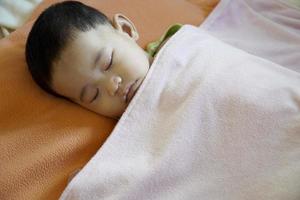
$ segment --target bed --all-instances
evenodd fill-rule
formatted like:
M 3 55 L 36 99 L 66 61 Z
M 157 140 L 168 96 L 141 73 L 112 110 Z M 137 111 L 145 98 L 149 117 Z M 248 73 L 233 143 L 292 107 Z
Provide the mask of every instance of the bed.
M 0 65 L 1 69 L 0 82 L 0 92 L 2 96 L 0 104 L 0 177 L 0 199 L 58 199 L 68 182 L 69 177 L 76 171 L 84 166 L 101 146 L 116 124 L 115 120 L 99 116 L 95 114 L 63 100 L 52 97 L 38 88 L 32 80 L 27 70 L 24 54 L 24 48 L 26 37 L 34 20 L 43 9 L 57 1 L 53 0 L 45 0 L 34 11 L 27 23 L 12 33 L 9 37 L 0 40 Z M 94 0 L 81 1 L 99 9 L 111 17 L 115 12 L 122 12 L 132 18 L 140 33 L 139 45 L 145 46 L 149 42 L 157 39 L 171 23 L 178 23 L 199 25 L 218 1 L 201 1 L 197 4 L 182 0 L 167 0 L 159 1 L 159 6 L 148 0 L 144 1 L 130 0 L 131 1 L 106 0 L 100 1 Z
M 142 38 L 138 43 L 142 46 L 158 38 L 166 27 L 175 22 L 185 24 L 166 44 L 155 58 L 148 75 L 126 111 L 118 122 L 96 115 L 68 102 L 49 96 L 37 88 L 27 73 L 24 58 L 24 40 L 36 15 L 53 1 L 46 1 L 39 6 L 29 23 L 19 29 L 8 38 L 0 42 L 1 66 L 1 92 L 6 98 L 1 98 L 1 183 L 1 199 L 96 199 L 279 199 L 295 200 L 300 198 L 300 90 L 299 59 L 300 55 L 299 8 L 293 4 L 278 0 L 268 2 L 244 0 L 222 0 L 210 14 L 217 2 L 207 1 L 166 1 L 160 1 L 159 6 L 151 4 L 152 1 L 113 1 L 83 1 L 102 10 L 110 16 L 116 12 L 123 12 L 135 22 Z M 154 28 L 149 33 L 148 27 Z M 166 10 L 171 13 L 166 15 Z

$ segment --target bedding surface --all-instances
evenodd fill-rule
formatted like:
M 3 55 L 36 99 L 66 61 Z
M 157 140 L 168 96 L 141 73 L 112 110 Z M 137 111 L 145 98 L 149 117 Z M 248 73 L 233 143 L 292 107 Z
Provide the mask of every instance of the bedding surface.
M 0 3 L 0 39 L 3 37 L 8 35 L 10 31 L 14 30 L 24 24 L 29 17 L 34 8 L 42 1 L 40 0 L 20 0 L 16 1 L 6 0 L 1 0 Z
M 214 11 L 200 27 L 204 29 L 214 36 L 227 43 L 244 50 L 250 53 L 269 60 L 294 71 L 300 72 L 300 64 L 299 60 L 300 56 L 300 10 L 299 3 L 284 0 L 270 0 L 266 1 L 256 0 L 222 0 L 218 5 Z
M 226 44 L 197 27 L 186 25 L 177 32 L 158 53 L 147 77 L 126 111 L 111 134 L 98 152 L 69 184 L 60 199 L 64 200 L 95 199 L 121 200 L 130 199 L 207 199 L 238 200 L 242 199 L 287 200 L 300 199 L 300 77 L 299 73 Z
M 101 146 L 114 127 L 116 121 L 95 114 L 69 102 L 51 96 L 42 91 L 32 80 L 26 66 L 24 55 L 24 48 L 27 35 L 34 21 L 42 10 L 59 0 L 46 0 L 39 5 L 25 25 L 19 28 L 6 38 L 0 40 L 0 92 L 1 96 L 0 103 L 0 200 L 10 200 L 58 199 L 68 182 L 69 177 L 73 175 L 78 169 L 82 168 Z M 82 2 L 101 10 L 110 17 L 115 13 L 120 12 L 126 14 L 135 23 L 140 35 L 139 45 L 144 46 L 151 41 L 156 40 L 170 24 L 178 23 L 199 25 L 205 18 L 216 3 L 212 4 L 210 0 L 200 2 L 196 4 L 183 0 L 161 0 L 158 7 L 152 0 L 82 0 Z

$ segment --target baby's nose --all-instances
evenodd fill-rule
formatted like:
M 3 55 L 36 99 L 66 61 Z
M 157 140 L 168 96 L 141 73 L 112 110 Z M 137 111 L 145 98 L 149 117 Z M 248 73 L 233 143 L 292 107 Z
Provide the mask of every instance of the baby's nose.
M 114 76 L 110 77 L 110 78 L 107 90 L 109 94 L 109 95 L 114 96 L 117 92 L 121 83 L 122 83 L 122 78 L 119 76 Z

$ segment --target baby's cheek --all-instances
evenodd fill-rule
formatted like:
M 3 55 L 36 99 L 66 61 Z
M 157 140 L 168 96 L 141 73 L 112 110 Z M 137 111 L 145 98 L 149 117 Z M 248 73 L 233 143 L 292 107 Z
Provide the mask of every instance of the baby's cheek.
M 101 97 L 103 98 L 96 103 L 95 103 L 93 107 L 91 107 L 92 110 L 97 113 L 108 117 L 116 117 L 121 116 L 126 109 L 127 105 L 123 102 L 119 96 L 114 96 L 106 95 Z

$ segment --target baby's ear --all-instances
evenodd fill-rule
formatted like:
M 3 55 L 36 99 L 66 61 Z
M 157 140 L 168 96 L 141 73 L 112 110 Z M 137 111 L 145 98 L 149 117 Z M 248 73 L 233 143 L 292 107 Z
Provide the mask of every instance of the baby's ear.
M 122 14 L 118 14 L 120 13 L 116 14 L 115 14 L 113 18 L 113 26 L 119 31 L 126 34 L 131 38 L 136 41 L 138 40 L 139 36 L 139 35 L 136 28 L 132 22 L 125 16 Z

